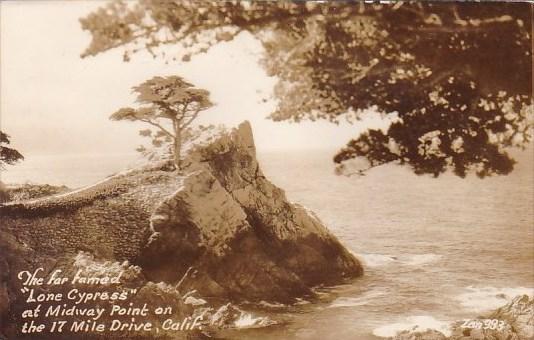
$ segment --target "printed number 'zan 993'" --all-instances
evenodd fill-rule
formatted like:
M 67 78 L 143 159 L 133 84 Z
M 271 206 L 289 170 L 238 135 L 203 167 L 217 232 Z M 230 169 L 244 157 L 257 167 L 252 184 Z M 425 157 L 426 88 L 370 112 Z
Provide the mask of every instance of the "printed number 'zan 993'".
M 502 320 L 494 319 L 490 319 L 470 320 L 469 319 L 464 321 L 464 322 L 461 326 L 461 328 L 481 329 L 502 330 L 506 327 L 506 322 Z

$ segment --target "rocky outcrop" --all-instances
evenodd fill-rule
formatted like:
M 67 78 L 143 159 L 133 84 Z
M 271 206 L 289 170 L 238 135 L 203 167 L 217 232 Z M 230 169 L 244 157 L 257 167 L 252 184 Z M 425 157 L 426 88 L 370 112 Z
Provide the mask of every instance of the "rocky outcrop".
M 447 340 L 447 337 L 442 333 L 438 331 L 434 330 L 427 330 L 425 331 L 404 331 L 400 332 L 394 337 L 391 339 L 398 340 Z
M 197 291 L 181 292 L 174 286 L 163 282 L 156 283 L 146 280 L 140 268 L 126 262 L 115 262 L 104 260 L 98 260 L 88 253 L 81 252 L 72 256 L 66 256 L 55 262 L 54 269 L 60 269 L 65 276 L 71 277 L 77 273 L 85 277 L 99 278 L 120 276 L 120 283 L 107 285 L 104 290 L 127 293 L 135 289 L 135 293 L 129 293 L 127 302 L 94 299 L 89 303 L 76 304 L 64 301 L 68 307 L 77 306 L 81 308 L 99 308 L 105 310 L 96 320 L 99 324 L 110 325 L 114 322 L 130 322 L 131 316 L 112 315 L 108 312 L 116 305 L 123 306 L 164 306 L 172 309 L 172 320 L 178 322 L 182 320 L 196 320 L 198 327 L 191 329 L 179 331 L 163 326 L 170 315 L 163 317 L 154 313 L 148 313 L 142 317 L 142 323 L 151 322 L 152 328 L 149 332 L 141 332 L 126 329 L 109 332 L 97 332 L 89 331 L 81 333 L 73 332 L 67 326 L 63 334 L 46 332 L 38 334 L 24 334 L 20 332 L 20 326 L 29 320 L 20 316 L 29 306 L 18 300 L 14 300 L 9 314 L 2 319 L 0 338 L 4 339 L 33 340 L 68 340 L 82 338 L 86 340 L 131 339 L 143 340 L 162 339 L 200 339 L 219 338 L 218 333 L 242 327 L 264 327 L 277 323 L 264 316 L 256 316 L 243 310 L 232 303 L 220 305 L 209 304 L 206 300 L 195 297 Z M 73 287 L 87 294 L 97 294 L 102 292 L 102 287 L 68 283 L 53 288 L 35 287 L 37 293 L 61 293 L 66 296 Z M 59 319 L 54 316 L 46 316 L 44 312 L 50 307 L 54 308 L 59 304 L 43 300 L 40 304 L 41 313 L 32 318 L 36 324 L 46 324 Z M 61 319 L 71 322 L 87 322 L 87 317 L 75 314 Z
M 12 274 L 20 270 L 31 270 L 41 265 L 48 272 L 81 251 L 87 252 L 99 259 L 129 262 L 140 267 L 142 276 L 149 282 L 162 282 L 175 286 L 180 292 L 196 290 L 200 296 L 209 296 L 219 300 L 278 301 L 291 302 L 297 297 L 312 295 L 312 287 L 323 284 L 335 284 L 362 274 L 362 268 L 358 260 L 346 250 L 313 213 L 287 200 L 283 191 L 265 178 L 258 163 L 250 125 L 244 122 L 237 128 L 189 150 L 183 162 L 187 167 L 179 174 L 170 170 L 167 162 L 118 174 L 92 186 L 56 196 L 30 201 L 8 203 L 0 206 L 0 266 L 2 270 L 0 289 L 0 314 L 7 315 L 20 287 Z
M 534 297 L 530 297 L 527 295 L 523 295 L 515 298 L 508 304 L 500 308 L 491 314 L 488 318 L 502 320 L 508 323 L 520 339 L 534 339 Z
M 104 258 L 133 261 L 138 257 L 150 234 L 150 218 L 155 205 L 178 188 L 180 179 L 173 173 L 155 168 L 130 171 L 114 176 L 92 186 L 65 194 L 31 201 L 17 202 L 0 205 L 0 222 L 1 230 L 14 235 L 18 241 L 24 244 L 40 256 L 58 257 L 65 253 L 75 253 L 80 250 L 87 251 Z
M 156 209 L 151 218 L 154 233 L 142 258 L 151 260 L 142 264 L 151 279 L 171 281 L 179 279 L 190 266 L 194 268 L 196 277 L 185 281 L 184 285 L 190 284 L 210 295 L 224 295 L 234 299 L 290 301 L 293 297 L 311 294 L 310 288 L 319 284 L 339 282 L 345 278 L 354 277 L 362 274 L 361 265 L 324 226 L 315 215 L 301 206 L 289 202 L 283 191 L 268 181 L 262 173 L 256 158 L 251 128 L 246 122 L 230 133 L 222 135 L 214 142 L 198 146 L 188 153 L 188 174 L 183 180 L 182 187 L 163 201 Z M 178 271 L 176 263 L 184 263 Z M 202 282 L 202 287 L 198 287 L 198 282 Z
M 526 295 L 516 297 L 506 305 L 487 315 L 470 321 L 459 321 L 454 323 L 450 326 L 451 332 L 449 337 L 440 332 L 435 330 L 427 330 L 422 332 L 404 331 L 391 338 L 391 340 L 530 340 L 534 338 L 534 297 L 530 297 Z

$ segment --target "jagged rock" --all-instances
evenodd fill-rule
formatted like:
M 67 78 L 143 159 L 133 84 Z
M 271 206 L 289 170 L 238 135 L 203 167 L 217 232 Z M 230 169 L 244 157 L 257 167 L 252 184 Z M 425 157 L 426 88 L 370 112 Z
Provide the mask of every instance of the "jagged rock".
M 501 329 L 467 328 L 460 326 L 465 322 L 457 322 L 451 327 L 453 331 L 450 337 L 445 338 L 451 340 L 521 340 L 513 329 L 510 325 L 506 325 Z
M 2 335 L 4 338 L 9 339 L 8 334 L 12 334 L 15 328 L 13 321 L 19 315 L 21 310 L 24 306 L 17 300 L 20 296 L 19 292 L 21 287 L 17 275 L 20 270 L 24 270 L 28 268 L 37 268 L 41 266 L 48 267 L 53 267 L 58 260 L 46 255 L 41 255 L 37 256 L 34 250 L 25 243 L 18 240 L 16 236 L 3 230 L 0 230 L 0 339 Z
M 534 339 L 534 297 L 530 297 L 526 295 L 516 297 L 508 304 L 500 308 L 490 315 L 489 318 L 507 321 L 516 332 L 520 339 Z
M 233 327 L 242 314 L 242 311 L 238 308 L 229 303 L 222 306 L 211 316 L 210 324 L 216 328 L 229 328 Z
M 166 319 L 178 320 L 193 320 L 201 315 L 199 322 L 209 333 L 216 334 L 222 328 L 235 328 L 247 313 L 229 303 L 219 308 L 210 307 L 205 300 L 193 296 L 194 292 L 183 295 L 178 292 L 175 286 L 163 282 L 157 283 L 146 281 L 139 267 L 131 265 L 127 261 L 117 262 L 97 258 L 87 253 L 81 252 L 72 257 L 66 257 L 54 263 L 53 270 L 61 270 L 64 277 L 72 277 L 81 269 L 80 275 L 85 277 L 100 278 L 120 275 L 120 282 L 102 287 L 98 285 L 88 285 L 68 283 L 52 287 L 35 287 L 37 293 L 44 293 L 49 292 L 60 293 L 65 296 L 74 288 L 89 294 L 98 294 L 104 291 L 111 292 L 127 292 L 135 289 L 135 293 L 131 293 L 126 301 L 118 300 L 95 299 L 87 303 L 79 304 L 65 300 L 60 303 L 45 301 L 39 303 L 42 313 L 31 319 L 37 323 L 45 323 L 58 319 L 54 316 L 47 316 L 43 313 L 50 307 L 56 307 L 62 305 L 70 307 L 75 306 L 82 308 L 102 308 L 107 311 L 98 318 L 98 322 L 109 325 L 118 320 L 122 322 L 128 322 L 131 318 L 119 314 L 111 315 L 110 312 L 114 306 L 131 307 L 138 307 L 145 306 L 153 312 L 156 305 L 172 309 L 172 315 L 158 315 L 152 312 L 148 313 L 141 319 L 154 325 L 154 329 L 142 335 L 135 331 L 127 330 L 117 330 L 112 333 L 88 332 L 83 332 L 83 339 L 92 340 L 110 339 L 110 334 L 113 334 L 113 339 L 196 339 L 204 338 L 200 329 L 196 328 L 177 332 L 173 329 L 163 329 L 162 326 Z M 22 334 L 19 327 L 28 320 L 20 316 L 28 307 L 23 298 L 11 292 L 11 299 L 4 299 L 8 303 L 13 302 L 11 309 L 6 309 L 7 315 L 3 315 L 0 333 L 3 339 L 36 339 L 36 334 Z M 73 332 L 66 327 L 64 334 L 43 333 L 38 335 L 38 340 L 68 340 L 73 339 Z M 62 319 L 79 322 L 86 321 L 87 317 L 74 315 Z M 266 318 L 252 318 L 252 321 L 259 322 Z
M 396 336 L 391 339 L 396 340 L 446 340 L 447 338 L 445 335 L 438 331 L 434 330 L 427 330 L 422 332 L 418 331 L 417 332 L 409 331 L 405 331 L 399 332 Z
M 509 303 L 484 317 L 472 320 L 466 324 L 466 321 L 457 321 L 450 326 L 451 334 L 447 337 L 442 333 L 435 330 L 429 330 L 422 332 L 406 331 L 400 332 L 395 336 L 390 339 L 395 340 L 531 340 L 534 336 L 534 297 L 530 297 L 526 295 L 516 297 Z
M 461 327 L 465 322 L 457 322 L 451 327 L 453 331 L 450 340 L 507 340 L 531 340 L 534 336 L 534 298 L 526 295 L 522 295 L 514 298 L 511 302 L 491 313 L 483 317 L 478 319 L 482 325 L 485 322 L 489 323 L 479 328 L 469 328 Z M 491 327 L 490 320 L 497 320 L 493 321 L 499 327 Z
M 208 323 L 213 329 L 242 328 L 246 328 L 265 327 L 275 324 L 277 323 L 267 317 L 256 317 L 251 314 L 244 311 L 232 304 L 228 303 L 220 307 L 212 313 L 204 313 L 207 315 Z
M 186 305 L 199 306 L 207 304 L 207 301 L 203 299 L 196 298 L 192 296 L 187 296 L 184 300 L 184 302 Z
M 184 163 L 190 164 L 186 170 L 188 174 L 183 180 L 181 188 L 164 200 L 156 209 L 151 219 L 154 235 L 141 258 L 150 260 L 142 265 L 150 279 L 173 281 L 178 280 L 190 266 L 195 268 L 195 276 L 188 279 L 184 285 L 188 288 L 195 288 L 207 295 L 226 296 L 235 299 L 288 301 L 295 297 L 311 294 L 310 287 L 325 283 L 337 283 L 346 278 L 362 275 L 362 268 L 358 260 L 353 257 L 312 213 L 300 206 L 289 202 L 283 191 L 268 181 L 262 173 L 256 158 L 251 128 L 248 122 L 210 143 L 198 146 L 190 151 Z

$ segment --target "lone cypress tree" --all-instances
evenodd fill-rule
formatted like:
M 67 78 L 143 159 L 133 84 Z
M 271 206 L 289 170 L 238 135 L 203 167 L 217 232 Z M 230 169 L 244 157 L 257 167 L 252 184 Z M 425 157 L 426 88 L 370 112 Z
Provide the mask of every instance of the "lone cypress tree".
M 183 133 L 198 116 L 200 112 L 209 108 L 214 105 L 209 98 L 209 91 L 197 88 L 192 84 L 177 76 L 161 77 L 158 76 L 144 82 L 132 89 L 137 93 L 137 101 L 143 105 L 137 108 L 128 107 L 119 109 L 109 117 L 113 120 L 120 120 L 139 121 L 147 123 L 157 128 L 163 134 L 172 140 L 174 158 L 174 162 L 176 169 L 181 170 L 181 153 L 183 142 Z

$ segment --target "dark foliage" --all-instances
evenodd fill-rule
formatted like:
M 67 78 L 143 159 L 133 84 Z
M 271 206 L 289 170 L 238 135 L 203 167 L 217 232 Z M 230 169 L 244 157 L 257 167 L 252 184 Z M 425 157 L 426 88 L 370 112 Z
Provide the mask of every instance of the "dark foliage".
M 25 158 L 16 150 L 12 148 L 7 147 L 10 143 L 10 136 L 0 130 L 0 169 L 4 169 L 5 165 L 12 165 L 19 161 Z
M 513 161 L 504 149 L 513 146 L 524 146 L 530 141 L 532 132 L 532 83 L 531 18 L 533 5 L 528 3 L 507 3 L 399 2 L 386 5 L 344 1 L 317 2 L 161 1 L 142 0 L 134 4 L 114 3 L 81 19 L 82 27 L 91 32 L 93 39 L 84 56 L 96 54 L 118 46 L 125 46 L 124 59 L 129 60 L 132 54 L 145 49 L 157 56 L 157 47 L 164 44 L 181 44 L 184 52 L 182 59 L 188 61 L 192 54 L 204 52 L 217 42 L 230 40 L 242 31 L 249 32 L 262 41 L 266 51 L 262 63 L 270 74 L 278 77 L 275 94 L 279 100 L 278 109 L 269 116 L 275 120 L 358 120 L 361 112 L 370 109 L 379 113 L 396 113 L 397 118 L 387 131 L 370 131 L 354 138 L 335 158 L 336 163 L 357 157 L 366 157 L 372 166 L 394 161 L 409 165 L 419 174 L 426 173 L 437 175 L 451 168 L 460 177 L 473 170 L 481 177 L 493 174 L 505 174 L 513 169 Z

